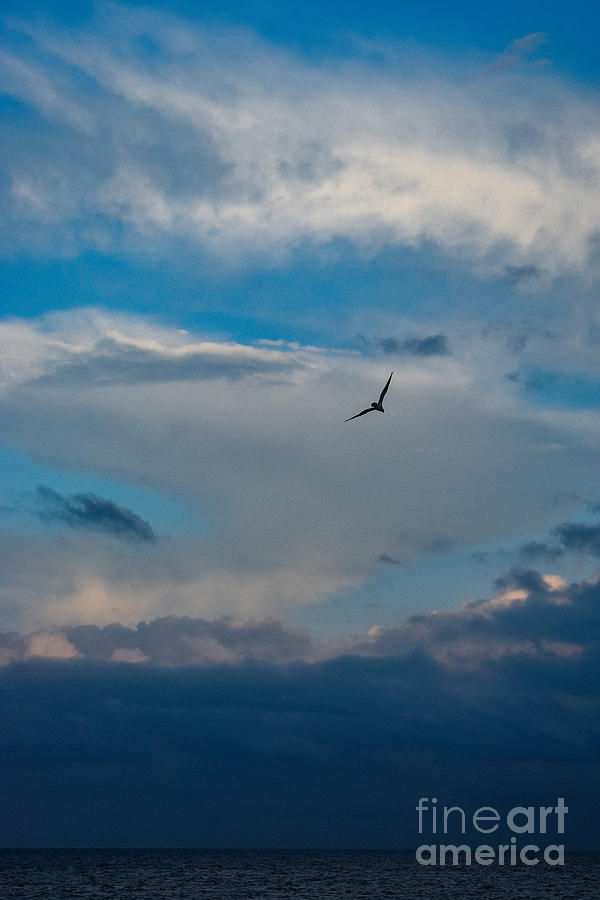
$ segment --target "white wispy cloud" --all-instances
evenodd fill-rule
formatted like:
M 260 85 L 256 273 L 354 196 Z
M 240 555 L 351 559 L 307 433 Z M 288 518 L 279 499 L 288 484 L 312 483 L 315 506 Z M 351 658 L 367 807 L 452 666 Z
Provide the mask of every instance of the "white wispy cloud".
M 412 60 L 386 66 L 354 62 L 313 65 L 240 32 L 203 28 L 156 13 L 103 3 L 92 25 L 76 31 L 12 23 L 31 38 L 26 51 L 4 48 L 0 71 L 5 91 L 40 112 L 35 145 L 27 128 L 17 131 L 9 122 L 2 161 L 7 177 L 10 230 L 7 240 L 36 236 L 71 251 L 90 245 L 110 247 L 123 240 L 150 248 L 167 236 L 199 243 L 228 258 L 253 250 L 276 255 L 290 251 L 300 241 L 326 242 L 341 236 L 370 249 L 384 242 L 413 246 L 432 241 L 448 253 L 468 257 L 473 265 L 541 265 L 546 272 L 585 271 L 598 230 L 600 147 L 596 97 L 534 70 L 490 69 L 421 59 L 410 74 Z M 514 41 L 507 53 L 521 57 L 542 42 L 541 34 Z
M 193 339 L 185 329 L 160 327 L 142 318 L 120 314 L 107 315 L 96 309 L 83 309 L 64 314 L 47 314 L 33 325 L 17 318 L 0 322 L 0 343 L 7 348 L 0 362 L 0 388 L 27 382 L 57 383 L 64 387 L 68 382 L 80 386 L 113 382 L 125 384 L 224 377 L 239 378 L 251 374 L 285 375 L 288 370 L 318 365 L 317 354 L 310 348 L 272 346 L 268 341 L 255 346 L 228 341 Z
M 543 32 L 534 32 L 512 40 L 501 55 L 494 61 L 493 65 L 497 67 L 505 67 L 518 65 L 524 62 L 542 46 L 548 42 L 548 35 Z M 537 60 L 538 64 L 542 63 L 545 64 L 549 60 Z

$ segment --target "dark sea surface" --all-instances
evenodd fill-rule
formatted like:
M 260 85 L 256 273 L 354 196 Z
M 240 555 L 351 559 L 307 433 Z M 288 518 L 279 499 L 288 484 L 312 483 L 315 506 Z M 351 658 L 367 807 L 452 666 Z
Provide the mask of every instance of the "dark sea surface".
M 1 850 L 0 855 L 1 874 L 0 897 L 34 900 L 127 900 L 134 897 L 138 900 L 247 900 L 254 898 L 310 900 L 362 900 L 382 898 L 487 898 L 493 900 L 540 898 L 547 900 L 598 900 L 600 896 L 600 853 L 567 853 L 565 866 L 494 866 L 423 867 L 416 863 L 413 851 L 279 851 L 137 850 Z

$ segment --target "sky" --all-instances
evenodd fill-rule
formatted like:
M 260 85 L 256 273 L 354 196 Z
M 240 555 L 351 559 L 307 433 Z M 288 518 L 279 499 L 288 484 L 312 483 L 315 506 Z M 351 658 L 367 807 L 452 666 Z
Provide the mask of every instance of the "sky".
M 591 2 L 508 2 L 499 10 L 473 3 L 255 3 L 153 4 L 8 2 L 0 26 L 0 272 L 3 300 L 0 321 L 0 698 L 4 716 L 1 842 L 9 846 L 415 846 L 414 808 L 420 795 L 468 805 L 571 802 L 570 846 L 598 847 L 598 599 L 600 544 L 600 221 L 600 72 Z M 384 413 L 343 421 L 375 400 L 393 370 Z

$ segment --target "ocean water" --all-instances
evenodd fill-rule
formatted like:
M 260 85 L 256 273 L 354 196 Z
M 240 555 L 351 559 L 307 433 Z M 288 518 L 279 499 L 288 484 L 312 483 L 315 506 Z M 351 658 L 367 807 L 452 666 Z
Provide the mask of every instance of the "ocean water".
M 496 866 L 422 867 L 416 863 L 413 851 L 280 851 L 136 850 L 1 850 L 0 898 L 30 900 L 225 900 L 283 900 L 290 897 L 299 900 L 377 900 L 381 898 L 425 898 L 429 900 L 483 898 L 494 900 L 541 898 L 548 900 L 598 900 L 600 896 L 600 853 L 568 854 L 564 866 Z

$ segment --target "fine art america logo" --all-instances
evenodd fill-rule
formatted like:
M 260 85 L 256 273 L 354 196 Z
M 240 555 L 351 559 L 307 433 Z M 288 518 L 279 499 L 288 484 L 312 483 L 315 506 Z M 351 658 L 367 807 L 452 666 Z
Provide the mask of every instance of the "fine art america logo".
M 564 865 L 564 844 L 545 843 L 549 838 L 535 838 L 538 843 L 528 843 L 531 839 L 522 836 L 564 834 L 565 828 L 565 815 L 569 812 L 562 797 L 557 798 L 556 806 L 515 806 L 505 814 L 488 805 L 467 814 L 460 806 L 438 806 L 438 799 L 421 797 L 417 806 L 419 835 L 444 835 L 457 830 L 465 836 L 467 826 L 484 835 L 494 834 L 499 828 L 512 833 L 508 843 L 482 844 L 474 848 L 466 844 L 424 843 L 416 851 L 416 859 L 422 865 L 470 865 L 474 862 L 481 865 L 515 865 L 519 863 L 532 866 L 542 861 L 549 865 Z

